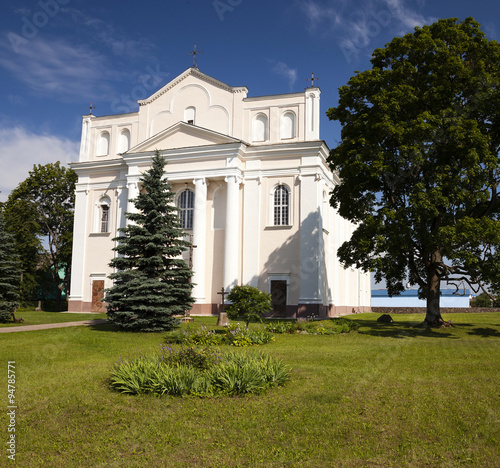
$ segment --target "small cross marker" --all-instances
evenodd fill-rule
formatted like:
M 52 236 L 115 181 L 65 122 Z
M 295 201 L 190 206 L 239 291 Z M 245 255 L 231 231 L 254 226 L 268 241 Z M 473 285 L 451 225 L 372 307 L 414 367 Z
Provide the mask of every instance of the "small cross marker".
M 221 291 L 220 291 L 216 294 L 220 294 L 222 296 L 221 299 L 222 311 L 224 311 L 225 299 L 225 295 L 229 294 L 229 291 L 225 291 L 225 289 L 226 288 L 222 287 Z
M 311 78 L 308 78 L 307 81 L 311 81 L 311 88 L 315 87 L 314 86 L 314 81 L 319 80 L 319 78 L 315 77 L 313 72 L 311 75 Z
M 94 107 L 92 102 L 90 102 L 90 106 L 86 108 L 89 109 L 89 115 L 92 115 L 92 110 L 95 109 L 95 105 Z
M 196 55 L 203 54 L 203 51 L 201 51 L 197 50 L 197 45 L 195 44 L 192 52 L 189 52 L 186 54 L 194 56 L 193 57 L 193 68 L 198 68 L 197 65 Z

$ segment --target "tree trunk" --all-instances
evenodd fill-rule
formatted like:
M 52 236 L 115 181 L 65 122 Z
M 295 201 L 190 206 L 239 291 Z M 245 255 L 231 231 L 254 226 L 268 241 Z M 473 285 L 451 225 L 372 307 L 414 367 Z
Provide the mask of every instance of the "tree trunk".
M 443 327 L 452 326 L 451 323 L 444 321 L 441 315 L 440 308 L 440 278 L 437 269 L 431 264 L 430 264 L 427 271 L 427 296 L 426 315 L 424 323 L 428 326 L 433 327 Z M 440 259 L 440 253 L 438 252 L 433 255 L 434 259 Z
M 428 273 L 427 290 L 427 297 L 426 312 L 425 323 L 430 326 L 438 326 L 444 322 L 441 315 L 440 310 L 440 280 L 436 271 L 435 270 Z

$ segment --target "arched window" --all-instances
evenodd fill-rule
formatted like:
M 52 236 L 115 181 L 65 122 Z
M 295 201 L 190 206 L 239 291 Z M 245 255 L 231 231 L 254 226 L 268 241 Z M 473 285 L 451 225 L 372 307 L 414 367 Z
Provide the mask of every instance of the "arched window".
M 193 227 L 194 198 L 194 192 L 188 189 L 186 189 L 179 194 L 178 201 L 178 206 L 180 211 L 180 215 L 181 227 L 184 229 L 192 229 Z
M 280 129 L 281 139 L 290 139 L 295 137 L 295 113 L 291 111 L 287 111 L 282 114 L 281 118 L 281 122 Z
M 105 131 L 104 131 L 99 135 L 97 151 L 97 156 L 104 156 L 109 154 L 110 140 L 110 136 L 109 132 Z
M 184 120 L 186 123 L 194 125 L 195 123 L 196 111 L 195 107 L 187 107 L 184 112 Z
M 252 125 L 252 141 L 266 141 L 268 138 L 268 117 L 264 114 L 259 114 L 254 117 Z
M 287 187 L 283 185 L 278 185 L 275 189 L 273 194 L 274 224 L 276 226 L 285 225 L 289 225 L 290 193 Z
M 130 149 L 130 131 L 127 129 L 123 129 L 120 133 L 119 137 L 118 152 L 119 153 L 124 153 Z
M 99 233 L 106 233 L 110 232 L 110 211 L 111 201 L 108 196 L 104 196 L 99 199 L 96 205 L 96 211 L 94 227 L 94 232 Z

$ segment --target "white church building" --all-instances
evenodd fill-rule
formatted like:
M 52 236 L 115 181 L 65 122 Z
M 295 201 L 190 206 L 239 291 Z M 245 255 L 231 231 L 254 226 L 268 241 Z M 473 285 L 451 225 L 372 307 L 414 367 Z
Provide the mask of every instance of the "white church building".
M 339 179 L 327 166 L 328 146 L 320 138 L 320 88 L 310 87 L 303 92 L 250 98 L 246 87 L 232 87 L 211 77 L 192 66 L 148 98 L 140 101 L 137 112 L 99 117 L 91 114 L 83 116 L 81 146 L 78 162 L 71 165 L 77 174 L 73 254 L 69 312 L 102 311 L 103 289 L 111 287 L 109 262 L 113 256 L 117 229 L 126 225 L 125 213 L 135 210 L 132 200 L 139 194 L 141 174 L 150 168 L 152 156 L 157 149 L 166 157 L 165 175 L 172 186 L 186 235 L 195 247 L 186 252 L 186 260 L 192 264 L 195 301 L 191 314 L 216 314 L 222 286 L 226 291 L 239 284 L 249 284 L 272 294 L 275 316 L 304 317 L 314 315 L 323 317 L 370 310 L 370 276 L 358 270 L 342 268 L 336 256 L 337 249 L 352 233 L 354 227 L 329 206 L 329 194 Z

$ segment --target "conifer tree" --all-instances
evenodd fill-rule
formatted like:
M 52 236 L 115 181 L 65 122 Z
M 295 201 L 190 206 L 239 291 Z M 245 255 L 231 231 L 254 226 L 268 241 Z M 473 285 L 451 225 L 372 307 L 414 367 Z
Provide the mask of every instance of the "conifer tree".
M 194 300 L 191 295 L 192 285 L 190 281 L 192 272 L 181 257 L 182 253 L 190 244 L 182 239 L 183 235 L 178 215 L 178 211 L 173 202 L 174 194 L 169 183 L 163 178 L 166 161 L 156 150 L 151 169 L 144 173 L 141 179 L 143 189 L 134 202 L 137 213 L 126 213 L 126 218 L 131 222 L 128 226 L 119 230 L 123 234 L 115 239 L 119 244 L 114 248 L 118 255 L 109 264 L 117 271 L 109 276 L 115 283 L 106 293 L 108 319 L 124 330 L 154 332 L 172 329 L 179 321 L 173 316 L 183 314 L 186 309 L 190 309 Z
M 8 321 L 19 304 L 21 273 L 19 258 L 15 250 L 15 243 L 12 235 L 6 231 L 3 214 L 0 210 L 0 322 L 4 323 Z

